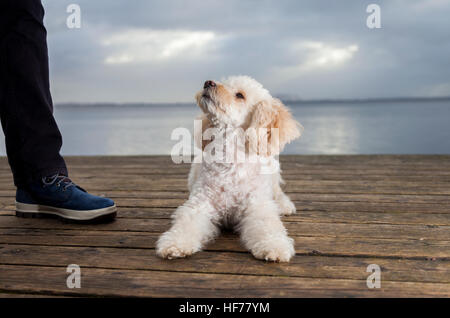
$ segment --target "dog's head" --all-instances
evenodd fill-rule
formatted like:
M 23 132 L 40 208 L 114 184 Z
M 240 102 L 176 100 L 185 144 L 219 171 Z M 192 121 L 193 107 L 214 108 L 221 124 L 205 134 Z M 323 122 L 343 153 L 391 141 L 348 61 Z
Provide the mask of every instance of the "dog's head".
M 302 127 L 292 116 L 288 109 L 279 99 L 273 98 L 267 90 L 262 85 L 252 78 L 245 76 L 233 76 L 219 82 L 209 80 L 204 83 L 203 89 L 196 94 L 197 103 L 204 113 L 203 120 L 203 130 L 212 127 L 220 127 L 242 128 L 245 132 L 250 128 L 259 131 L 262 129 L 267 129 L 267 144 L 272 145 L 268 150 L 267 154 L 271 155 L 280 153 L 286 144 L 301 136 Z M 276 130 L 277 134 L 272 133 Z

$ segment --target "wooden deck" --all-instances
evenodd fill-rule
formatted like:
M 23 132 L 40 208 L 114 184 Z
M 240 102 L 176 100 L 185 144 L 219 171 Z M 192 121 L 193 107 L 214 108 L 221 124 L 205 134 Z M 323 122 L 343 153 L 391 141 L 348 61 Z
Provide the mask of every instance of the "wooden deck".
M 189 165 L 174 165 L 168 157 L 72 157 L 67 159 L 73 180 L 95 194 L 102 194 L 114 198 L 119 207 L 118 219 L 113 223 L 98 225 L 66 224 L 54 219 L 21 219 L 14 216 L 14 189 L 6 159 L 0 159 L 0 296 L 48 295 L 186 297 L 332 297 L 338 296 L 365 297 L 450 296 L 450 156 L 285 156 L 281 158 L 286 191 L 297 206 L 298 214 L 282 218 L 295 242 L 297 254 L 289 264 L 266 263 L 255 259 L 242 248 L 236 235 L 227 232 L 203 251 L 187 259 L 167 261 L 155 257 L 154 245 L 159 234 L 168 229 L 171 212 L 188 197 L 186 182 Z M 80 289 L 67 289 L 66 284 L 68 264 L 79 264 L 82 276 Z M 366 283 L 368 264 L 378 264 L 381 268 L 381 289 L 368 289 Z

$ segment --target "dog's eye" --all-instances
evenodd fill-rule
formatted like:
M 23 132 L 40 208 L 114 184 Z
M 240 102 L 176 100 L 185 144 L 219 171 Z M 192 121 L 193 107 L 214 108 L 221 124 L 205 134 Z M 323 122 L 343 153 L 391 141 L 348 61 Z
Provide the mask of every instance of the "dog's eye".
M 242 93 L 238 92 L 237 94 L 236 92 L 236 98 L 240 99 L 244 99 L 244 97 Z

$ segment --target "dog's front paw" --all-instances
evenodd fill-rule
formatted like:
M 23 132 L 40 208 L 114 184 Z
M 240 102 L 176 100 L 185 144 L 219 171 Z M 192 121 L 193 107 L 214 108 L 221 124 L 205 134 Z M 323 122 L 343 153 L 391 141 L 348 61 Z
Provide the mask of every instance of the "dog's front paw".
M 275 239 L 267 240 L 258 244 L 251 251 L 255 258 L 256 258 L 268 261 L 279 262 L 289 262 L 291 258 L 295 255 L 295 251 L 293 243 L 293 239 L 286 237 L 282 237 Z
M 188 239 L 184 238 L 178 238 L 170 232 L 165 232 L 159 239 L 157 243 L 156 250 L 157 255 L 163 258 L 170 259 L 181 258 L 189 256 L 200 250 L 201 248 L 200 244 Z
M 294 204 L 287 196 L 283 196 L 277 203 L 278 203 L 280 210 L 280 215 L 291 215 L 296 213 L 296 208 Z
M 157 255 L 163 258 L 169 259 L 182 258 L 190 255 L 194 252 L 190 251 L 186 251 L 174 245 L 174 246 L 163 247 L 159 247 L 157 250 Z

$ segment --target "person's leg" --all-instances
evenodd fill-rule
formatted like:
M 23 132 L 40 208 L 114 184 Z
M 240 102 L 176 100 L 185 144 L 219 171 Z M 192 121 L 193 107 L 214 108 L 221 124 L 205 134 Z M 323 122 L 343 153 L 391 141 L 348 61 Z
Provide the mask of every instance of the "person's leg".
M 49 85 L 49 77 L 48 56 L 46 40 L 46 30 L 43 24 L 44 10 L 39 0 L 1 0 L 0 18 L 1 24 L 0 37 L 0 116 L 6 140 L 8 158 L 13 174 L 16 187 L 24 186 L 35 180 L 39 180 L 43 177 L 58 174 L 67 175 L 66 165 L 60 154 L 60 149 L 62 145 L 62 138 L 53 115 L 53 108 Z
M 56 215 L 66 219 L 84 221 L 115 217 L 117 208 L 111 199 L 91 195 L 76 185 L 67 177 L 66 164 L 60 154 L 62 138 L 53 115 L 53 108 L 49 85 L 48 54 L 46 40 L 46 31 L 43 24 L 44 10 L 39 0 L 0 0 L 0 116 L 5 135 L 8 158 L 17 188 L 16 197 L 16 216 L 31 217 L 46 215 Z

